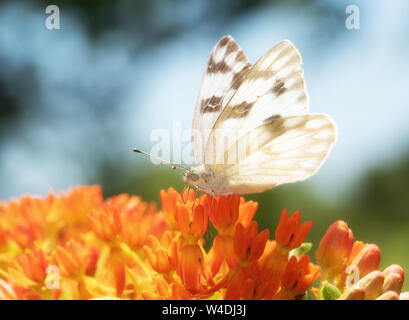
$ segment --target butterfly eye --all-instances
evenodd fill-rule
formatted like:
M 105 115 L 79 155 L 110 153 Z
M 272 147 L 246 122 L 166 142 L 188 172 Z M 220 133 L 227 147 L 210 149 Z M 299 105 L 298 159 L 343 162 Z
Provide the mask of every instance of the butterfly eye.
M 195 173 L 192 173 L 190 177 L 192 181 L 198 181 L 199 179 L 199 175 Z

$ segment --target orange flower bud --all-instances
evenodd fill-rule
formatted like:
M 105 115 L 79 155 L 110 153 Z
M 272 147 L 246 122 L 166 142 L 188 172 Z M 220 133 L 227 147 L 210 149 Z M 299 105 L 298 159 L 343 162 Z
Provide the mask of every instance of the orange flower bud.
M 333 278 L 335 273 L 342 273 L 345 267 L 352 250 L 353 244 L 353 234 L 344 221 L 338 220 L 330 226 L 321 240 L 316 255 L 318 261 L 322 268 L 324 273 L 328 274 L 329 279 Z
M 384 293 L 377 298 L 375 299 L 378 300 L 399 300 L 399 294 L 393 291 L 388 291 Z
M 353 245 L 351 253 L 349 257 L 348 264 L 351 264 L 353 260 L 361 251 L 365 246 L 365 245 L 366 244 L 361 241 L 355 241 Z
M 378 271 L 373 271 L 360 280 L 356 285 L 357 287 L 364 288 L 365 290 L 365 296 L 366 300 L 370 300 L 375 299 L 380 295 L 382 294 L 383 285 L 385 276 L 382 272 Z
M 404 272 L 401 266 L 395 264 L 390 266 L 383 271 L 384 276 L 385 274 L 385 279 L 383 287 L 383 292 L 392 291 L 397 292 L 395 293 L 399 294 L 402 288 L 404 280 Z
M 360 251 L 355 257 L 350 264 L 358 267 L 360 278 L 375 270 L 378 270 L 380 262 L 381 257 L 380 250 L 376 245 L 372 244 L 368 244 L 363 246 L 363 247 Z M 354 246 L 355 248 L 355 243 Z
M 339 300 L 364 300 L 365 298 L 365 290 L 364 288 L 356 287 L 355 286 L 347 289 L 344 292 L 340 297 Z

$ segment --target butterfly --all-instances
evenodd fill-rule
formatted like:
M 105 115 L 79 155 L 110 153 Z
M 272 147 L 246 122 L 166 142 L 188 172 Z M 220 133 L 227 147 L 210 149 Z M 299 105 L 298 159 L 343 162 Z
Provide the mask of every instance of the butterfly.
M 213 196 L 220 195 L 258 193 L 280 185 L 303 180 L 313 175 L 320 167 L 328 155 L 336 140 L 336 126 L 327 114 L 309 114 L 309 100 L 304 81 L 301 56 L 293 44 L 287 40 L 281 41 L 275 45 L 252 66 L 241 48 L 230 35 L 221 38 L 212 49 L 208 59 L 193 117 L 192 134 L 192 148 L 196 166 L 185 170 L 183 178 L 187 184 Z

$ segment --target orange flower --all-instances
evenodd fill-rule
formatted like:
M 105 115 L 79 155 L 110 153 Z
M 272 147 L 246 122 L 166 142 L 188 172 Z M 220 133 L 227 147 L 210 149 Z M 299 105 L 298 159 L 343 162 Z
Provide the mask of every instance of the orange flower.
M 12 286 L 5 281 L 0 279 L 0 300 L 17 300 L 22 298 L 20 297 L 18 297 Z
M 184 245 L 180 250 L 179 264 L 177 272 L 186 290 L 192 294 L 197 294 L 206 289 L 207 285 L 208 275 L 205 264 L 205 257 L 203 252 L 201 248 L 197 245 Z
M 225 234 L 223 233 L 231 234 L 233 233 L 233 229 L 239 217 L 240 195 L 234 195 L 230 197 L 215 197 L 214 200 L 208 199 L 213 202 L 213 206 L 209 218 L 219 234 Z M 212 206 L 212 204 L 209 205 Z
M 44 201 L 38 198 L 23 196 L 19 201 L 14 200 L 9 203 L 0 203 L 0 211 L 2 218 L 0 221 L 0 231 L 3 230 L 2 233 L 1 240 L 3 244 L 11 243 L 15 243 L 22 249 L 35 247 L 35 242 L 40 241 L 44 239 L 46 217 L 51 205 L 50 201 Z
M 318 278 L 320 274 L 320 267 L 311 263 L 307 255 L 303 255 L 298 259 L 294 256 L 291 257 L 288 263 L 285 271 L 283 275 L 282 287 L 281 296 L 285 299 L 293 299 L 304 294 L 311 286 L 313 282 Z
M 178 282 L 174 282 L 170 284 L 163 279 L 158 278 L 154 280 L 156 281 L 155 291 L 151 291 L 143 290 L 142 295 L 143 299 L 148 300 L 185 300 L 193 298 L 183 287 L 183 285 Z
M 119 242 L 123 241 L 132 247 L 143 247 L 149 234 L 157 235 L 162 233 L 165 229 L 165 225 L 162 216 L 157 213 L 154 206 L 150 206 L 137 197 L 133 197 L 123 194 L 109 199 L 105 204 L 94 210 L 92 210 L 88 216 L 89 223 L 91 228 L 97 236 L 103 240 L 111 242 Z
M 145 254 L 149 261 L 151 266 L 156 272 L 166 274 L 175 269 L 177 265 L 178 253 L 177 240 L 172 238 L 171 234 L 169 232 L 165 232 L 162 237 L 160 243 L 158 239 L 153 236 L 149 236 L 147 240 L 147 245 L 144 246 L 144 250 Z
M 28 250 L 25 254 L 21 254 L 16 257 L 17 262 L 20 270 L 21 270 L 25 277 L 38 284 L 43 285 L 44 281 L 46 277 L 46 271 L 47 267 L 51 264 L 49 257 L 46 257 L 45 253 L 40 249 L 36 249 L 32 250 Z
M 312 226 L 312 222 L 301 223 L 301 217 L 298 211 L 291 216 L 284 209 L 275 232 L 275 240 L 269 240 L 270 230 L 260 230 L 254 217 L 258 204 L 237 195 L 212 197 L 205 195 L 196 198 L 194 190 L 186 190 L 181 194 L 171 188 L 160 193 L 162 207 L 161 211 L 137 197 L 123 194 L 104 200 L 99 186 L 73 188 L 66 194 L 50 194 L 43 199 L 26 196 L 0 205 L 0 299 L 97 299 L 101 298 L 146 299 L 300 299 L 309 289 L 319 299 L 409 299 L 409 293 L 401 291 L 404 279 L 403 268 L 394 264 L 383 271 L 379 271 L 380 251 L 376 245 L 353 240 L 352 232 L 344 221 L 338 221 L 330 226 L 320 243 L 316 255 L 322 271 L 312 263 L 307 255 L 309 244 L 302 244 Z M 360 273 L 352 287 L 345 272 L 347 267 L 355 267 Z M 55 271 L 60 288 L 49 286 L 52 276 L 47 273 L 51 265 Z M 312 287 L 315 280 L 321 280 L 316 289 Z M 209 228 L 209 220 L 214 228 Z
M 218 233 L 215 237 L 208 256 L 208 261 L 210 265 L 211 275 L 216 276 L 222 268 L 222 272 L 233 267 L 238 262 L 238 258 L 234 251 L 234 237 L 236 230 L 236 225 L 241 224 L 245 229 L 249 225 L 253 218 L 258 206 L 258 204 L 252 201 L 247 202 L 237 194 L 232 196 L 225 196 L 215 197 L 214 200 L 213 206 L 211 210 L 209 219 L 212 223 Z M 208 202 L 212 201 L 209 197 Z M 213 205 L 210 202 L 209 207 Z
M 260 287 L 260 283 L 258 275 L 260 275 L 259 265 L 257 261 L 253 260 L 248 267 L 240 267 L 234 270 L 228 281 L 225 296 L 225 300 L 235 300 L 244 299 L 248 300 L 253 299 L 261 299 L 263 296 L 268 285 L 266 281 Z
M 263 254 L 259 259 L 260 265 L 260 277 L 263 279 L 269 279 L 269 285 L 266 290 L 265 297 L 267 299 L 275 299 L 282 282 L 282 278 L 286 268 L 288 261 L 288 254 L 283 252 L 282 248 L 278 244 L 276 241 L 268 241 L 265 250 Z
M 289 251 L 300 246 L 301 245 L 312 226 L 311 220 L 300 225 L 300 212 L 295 211 L 290 219 L 287 210 L 284 210 L 281 215 L 281 216 L 277 229 L 276 227 L 275 238 L 278 245 L 285 251 Z
M 234 252 L 234 237 L 230 235 L 216 235 L 213 241 L 213 243 L 208 255 L 208 261 L 210 268 L 211 273 L 213 277 L 217 275 L 222 267 L 223 270 L 232 268 L 238 261 L 238 257 Z
M 258 225 L 256 221 L 252 221 L 248 227 L 244 228 L 242 224 L 237 224 L 234 240 L 234 250 L 241 262 L 242 263 L 247 264 L 254 260 L 258 259 L 264 251 L 266 243 L 269 237 L 269 231 L 265 230 L 259 233 L 258 232 Z
M 193 190 L 188 190 L 186 189 L 182 195 L 178 194 L 173 188 L 169 188 L 167 192 L 161 191 L 161 198 L 165 220 L 170 228 L 174 230 L 180 231 L 185 240 L 190 244 L 194 244 L 196 242 L 203 236 L 207 229 L 208 223 L 207 196 L 203 196 L 199 199 L 195 199 L 195 194 Z
M 257 259 L 253 259 L 244 263 L 237 264 L 229 273 L 225 285 L 227 286 L 226 290 L 225 299 L 275 299 L 277 298 L 276 294 L 281 285 L 282 277 L 288 261 L 288 257 L 279 250 L 275 241 L 269 241 L 267 244 L 261 257 Z
M 70 228 L 77 227 L 82 228 L 86 221 L 86 216 L 90 211 L 99 207 L 104 201 L 102 194 L 102 190 L 100 186 L 95 185 L 91 186 L 84 186 L 72 188 L 68 193 L 60 196 L 56 196 L 52 194 L 48 195 L 49 200 L 53 202 L 49 212 L 49 221 L 55 223 L 62 223 L 66 226 L 70 226 Z
M 97 236 L 103 240 L 112 242 L 116 240 L 119 233 L 120 233 L 121 227 L 119 219 L 119 213 L 112 205 L 108 204 L 102 209 L 97 209 L 92 211 L 88 216 L 90 226 L 93 231 Z
M 96 270 L 96 265 L 98 260 L 99 254 L 98 250 L 95 247 L 87 246 L 73 239 L 72 239 L 66 243 L 64 247 L 62 246 L 57 246 L 56 250 L 56 254 L 59 264 L 63 269 L 63 273 L 65 276 L 76 277 L 82 277 L 86 275 L 93 275 Z
M 156 206 L 142 201 L 139 197 L 134 196 L 130 196 L 126 194 L 122 194 L 109 199 L 108 201 L 112 206 L 119 213 L 118 217 L 119 221 L 119 228 L 121 235 L 121 239 L 130 246 L 134 248 L 142 248 L 145 244 L 149 235 L 154 235 L 156 236 L 162 234 L 166 229 L 166 225 L 162 215 L 156 211 Z M 137 228 L 138 232 L 134 232 Z
M 47 196 L 47 200 L 50 204 L 47 214 L 47 220 L 45 224 L 45 232 L 49 235 L 53 235 L 53 237 L 49 236 L 49 242 L 55 242 L 55 244 L 64 245 L 69 239 L 77 239 L 79 235 L 81 235 L 88 230 L 87 219 L 87 214 L 93 210 L 100 207 L 104 203 L 101 187 L 96 185 L 91 186 L 86 186 L 74 187 L 67 193 L 58 196 L 51 193 Z
M 219 196 L 214 198 L 214 201 L 211 197 L 207 197 L 209 207 L 211 207 L 211 202 L 213 201 L 213 206 L 211 210 L 209 219 L 220 235 L 229 235 L 233 234 L 236 223 L 240 223 L 246 227 L 250 223 L 253 218 L 258 206 L 258 204 L 252 201 L 245 202 L 244 198 L 240 197 L 240 195 L 233 195 L 231 196 Z

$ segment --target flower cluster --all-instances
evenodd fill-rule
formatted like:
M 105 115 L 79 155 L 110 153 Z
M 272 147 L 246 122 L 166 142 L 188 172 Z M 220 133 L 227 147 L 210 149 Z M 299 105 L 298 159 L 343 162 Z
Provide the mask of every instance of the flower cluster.
M 398 265 L 391 265 L 381 272 L 379 268 L 381 257 L 380 250 L 375 244 L 366 244 L 360 241 L 354 241 L 354 237 L 352 232 L 344 221 L 336 221 L 328 229 L 321 241 L 316 255 L 322 271 L 321 278 L 321 289 L 311 289 L 316 296 L 322 299 L 369 300 L 377 299 L 382 300 L 396 300 L 400 299 L 405 300 L 409 299 L 409 292 L 401 293 L 404 280 L 404 270 Z
M 25 197 L 9 202 L 0 202 L 0 299 L 98 299 L 105 298 L 130 299 L 397 299 L 409 299 L 409 293 L 400 293 L 404 278 L 403 270 L 397 264 L 379 272 L 380 252 L 377 246 L 356 241 L 345 222 L 339 221 L 330 226 L 320 243 L 317 253 L 318 265 L 311 262 L 307 254 L 312 245 L 304 242 L 313 222 L 302 222 L 298 211 L 290 215 L 284 209 L 274 234 L 266 230 L 259 231 L 259 227 L 254 218 L 258 204 L 252 201 L 246 201 L 238 195 L 213 197 L 206 195 L 197 197 L 191 189 L 180 194 L 171 188 L 160 193 L 161 210 L 135 196 L 123 194 L 104 200 L 99 186 L 76 187 L 66 194 L 50 194 L 44 198 Z

